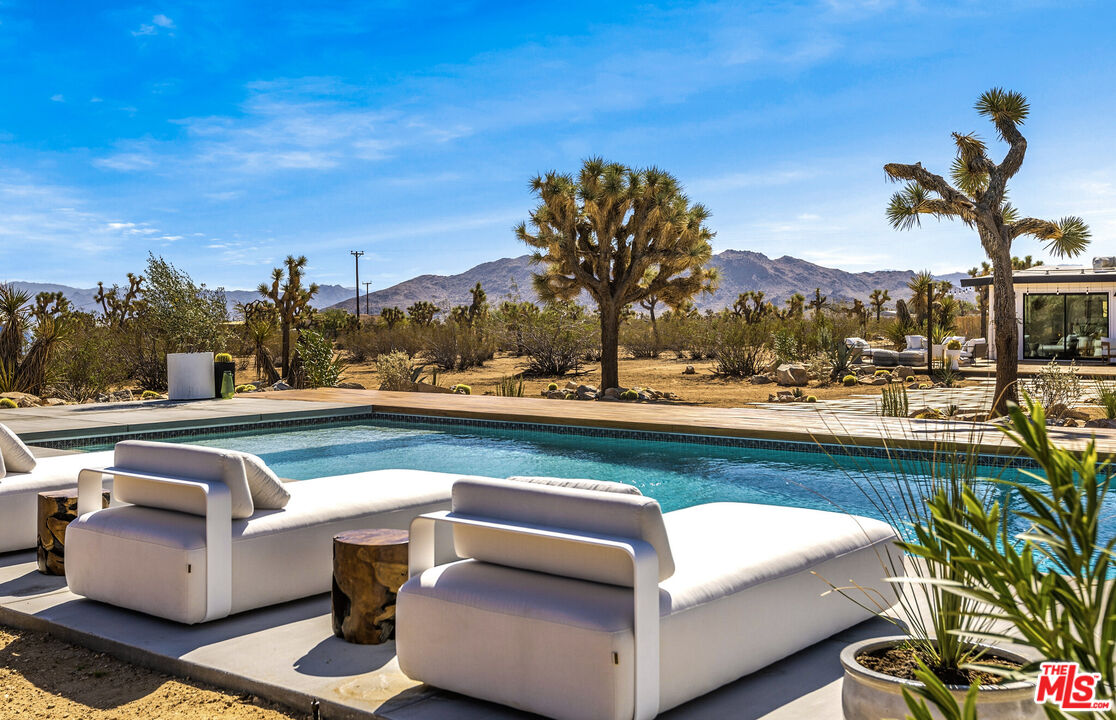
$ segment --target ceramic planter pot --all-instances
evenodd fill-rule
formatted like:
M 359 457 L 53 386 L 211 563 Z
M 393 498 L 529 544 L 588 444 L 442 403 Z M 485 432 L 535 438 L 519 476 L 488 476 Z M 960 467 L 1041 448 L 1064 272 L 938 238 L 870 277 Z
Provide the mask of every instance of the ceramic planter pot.
M 167 355 L 168 377 L 168 399 L 175 400 L 214 398 L 213 352 L 203 353 L 173 353 Z
M 961 354 L 961 349 L 947 349 L 945 351 L 945 357 L 949 361 L 951 370 L 959 370 L 959 362 Z
M 220 397 L 222 393 L 222 385 L 225 373 L 229 372 L 233 374 L 233 383 L 235 388 L 235 380 L 236 362 L 214 362 L 213 367 L 214 393 L 214 397 Z
M 858 655 L 907 642 L 905 635 L 870 639 L 849 645 L 842 652 L 840 657 L 844 672 L 842 695 L 842 706 L 845 720 L 880 720 L 884 718 L 902 718 L 907 716 L 908 709 L 902 695 L 903 687 L 910 689 L 924 686 L 920 682 L 893 677 L 865 668 L 855 660 Z M 980 691 L 977 702 L 979 717 L 983 720 L 1038 720 L 1045 717 L 1041 706 L 1034 702 L 1034 684 L 1029 682 L 1015 682 L 986 687 Z M 963 704 L 969 686 L 948 686 L 959 704 Z M 997 648 L 996 655 L 1025 664 L 1029 659 Z M 931 706 L 934 717 L 941 718 L 940 714 Z

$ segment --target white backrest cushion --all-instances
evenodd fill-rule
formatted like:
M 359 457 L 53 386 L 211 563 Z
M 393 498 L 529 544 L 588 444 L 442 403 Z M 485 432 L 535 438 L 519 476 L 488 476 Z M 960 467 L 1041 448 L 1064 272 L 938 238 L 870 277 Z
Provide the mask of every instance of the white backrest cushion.
M 471 479 L 455 481 L 452 491 L 452 511 L 457 514 L 591 535 L 640 540 L 649 543 L 658 555 L 660 581 L 674 574 L 674 564 L 659 504 L 654 499 L 632 494 L 559 487 L 512 481 Z M 622 586 L 632 586 L 633 571 L 630 559 L 615 551 L 546 538 L 514 537 L 490 529 L 454 526 L 455 551 L 459 556 L 513 567 Z
M 6 474 L 6 468 L 2 453 L 0 453 L 0 479 L 4 478 Z
M 241 453 L 243 459 L 247 481 L 254 507 L 260 509 L 281 509 L 285 507 L 292 496 L 278 476 L 258 456 L 247 453 Z
M 642 494 L 637 487 L 624 483 L 576 478 L 565 478 L 545 476 L 510 476 L 508 481 L 526 482 L 551 486 L 573 488 L 636 495 Z
M 35 457 L 26 445 L 20 439 L 17 435 L 5 426 L 0 423 L 0 453 L 3 457 L 6 472 L 15 473 L 30 473 L 36 465 Z
M 242 453 L 216 448 L 144 441 L 122 441 L 115 445 L 114 466 L 140 473 L 188 479 L 203 482 L 217 482 L 225 484 L 230 491 L 233 519 L 249 518 L 255 510 L 246 475 Z M 117 500 L 128 503 L 204 515 L 204 503 L 195 492 L 176 489 L 167 485 L 148 483 L 117 477 L 114 482 L 114 494 Z

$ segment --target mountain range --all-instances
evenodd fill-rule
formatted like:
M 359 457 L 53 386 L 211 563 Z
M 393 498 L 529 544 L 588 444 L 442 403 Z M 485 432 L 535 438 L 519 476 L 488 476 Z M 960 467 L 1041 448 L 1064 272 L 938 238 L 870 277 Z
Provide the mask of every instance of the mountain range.
M 750 290 L 764 291 L 766 299 L 780 305 L 797 291 L 810 299 L 816 287 L 832 302 L 859 299 L 866 301 L 873 289 L 887 290 L 893 300 L 911 296 L 906 286 L 915 272 L 908 270 L 890 270 L 851 272 L 827 267 L 789 256 L 774 258 L 752 251 L 726 250 L 714 255 L 710 263 L 720 271 L 720 285 L 715 293 L 694 298 L 697 308 L 718 310 L 731 305 L 740 293 Z M 530 264 L 529 255 L 486 262 L 455 275 L 421 275 L 367 295 L 368 310 L 375 314 L 385 307 L 404 308 L 426 299 L 445 311 L 455 305 L 466 305 L 471 301 L 470 290 L 480 281 L 491 304 L 497 304 L 506 299 L 536 300 L 530 276 L 539 269 Z M 97 310 L 94 298 L 97 288 L 78 288 L 55 284 L 16 281 L 10 284 L 31 293 L 62 291 L 78 309 Z M 333 307 L 352 311 L 355 303 L 355 290 L 339 285 L 322 285 L 311 304 L 318 309 Z M 227 304 L 235 315 L 235 304 L 260 299 L 255 290 L 225 290 Z M 936 278 L 952 282 L 959 298 L 971 299 L 971 290 L 958 287 L 964 273 L 950 273 Z M 361 312 L 365 311 L 366 297 L 361 295 Z
M 887 290 L 893 300 L 911 296 L 906 284 L 915 273 L 909 270 L 891 270 L 852 272 L 827 267 L 789 256 L 772 259 L 761 253 L 726 249 L 713 257 L 710 264 L 720 270 L 720 282 L 717 292 L 693 299 L 698 308 L 718 310 L 732 305 L 740 293 L 750 290 L 764 291 L 766 299 L 780 306 L 797 291 L 810 299 L 816 287 L 832 302 L 860 299 L 866 302 L 873 289 Z M 491 304 L 507 299 L 536 300 L 530 276 L 539 269 L 530 265 L 530 255 L 487 262 L 455 275 L 422 275 L 368 295 L 366 304 L 373 315 L 385 307 L 405 308 L 417 301 L 428 300 L 444 310 L 456 305 L 468 305 L 471 299 L 470 290 L 480 281 Z M 967 274 L 958 272 L 935 277 L 952 282 L 958 297 L 971 300 L 972 290 L 959 287 L 959 280 Z M 353 312 L 354 299 L 349 297 L 333 306 Z M 365 312 L 365 298 L 362 294 L 360 311 Z

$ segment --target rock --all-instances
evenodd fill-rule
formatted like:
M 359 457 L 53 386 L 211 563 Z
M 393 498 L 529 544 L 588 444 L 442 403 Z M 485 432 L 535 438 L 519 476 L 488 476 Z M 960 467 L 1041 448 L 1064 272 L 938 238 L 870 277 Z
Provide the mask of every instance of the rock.
M 355 382 L 343 382 L 335 385 L 334 387 L 340 389 L 344 389 L 363 390 L 367 388 L 363 384 Z
M 565 396 L 562 390 L 555 390 L 553 391 L 543 391 L 546 398 L 553 399 L 564 399 Z
M 696 374 L 696 370 L 693 365 L 687 365 L 683 370 L 682 374 L 687 375 L 691 375 Z
M 867 376 L 860 378 L 859 383 L 863 385 L 878 386 L 889 384 L 889 378 L 884 376 Z
M 41 404 L 41 399 L 37 396 L 26 393 L 16 392 L 9 392 L 0 394 L 0 398 L 7 398 L 13 400 L 19 407 L 24 408 L 37 406 Z
M 799 364 L 781 364 L 776 369 L 776 382 L 781 386 L 803 386 L 807 385 L 809 379 L 807 369 L 803 366 Z
M 1075 419 L 1071 418 L 1065 418 L 1062 423 L 1063 427 L 1078 427 L 1078 423 Z
M 621 399 L 619 397 L 615 396 L 603 395 L 597 399 L 600 401 L 607 402 L 621 402 Z
M 49 398 L 44 401 L 44 405 L 49 406 L 58 406 L 65 405 L 66 401 L 60 398 Z
M 899 365 L 893 370 L 893 375 L 901 380 L 904 380 L 914 376 L 913 369 L 907 366 Z
M 749 382 L 756 385 L 763 384 L 767 384 L 772 382 L 771 378 L 766 375 L 754 375 L 749 378 Z
M 269 389 L 275 391 L 279 391 L 290 390 L 292 386 L 281 380 L 272 385 Z
M 1116 419 L 1099 418 L 1097 419 L 1092 419 L 1084 421 L 1084 427 L 1093 428 L 1116 429 Z
M 602 394 L 602 399 L 615 400 L 619 400 L 620 396 L 623 391 L 621 388 L 614 388 L 607 388 Z
M 114 402 L 130 402 L 134 400 L 133 391 L 124 389 L 116 391 L 110 394 L 110 399 Z
M 577 390 L 579 386 L 579 383 L 573 380 L 571 380 L 566 383 L 565 389 L 573 391 Z
M 575 393 L 578 400 L 595 400 L 597 396 L 597 389 L 594 387 L 586 385 L 579 385 Z
M 651 392 L 645 390 L 638 393 L 638 399 L 643 402 L 649 402 L 653 401 L 657 399 L 655 395 Z

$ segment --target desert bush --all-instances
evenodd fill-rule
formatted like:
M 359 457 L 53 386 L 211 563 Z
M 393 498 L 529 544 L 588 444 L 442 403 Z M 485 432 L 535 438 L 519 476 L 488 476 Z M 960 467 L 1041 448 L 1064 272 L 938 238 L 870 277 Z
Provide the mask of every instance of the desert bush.
M 412 384 L 417 381 L 423 367 L 414 365 L 412 356 L 402 350 L 380 355 L 376 360 L 378 372 L 381 380 L 380 390 L 391 391 L 411 391 Z
M 313 314 L 310 325 L 314 330 L 331 339 L 337 339 L 341 334 L 358 329 L 360 324 L 356 315 L 339 308 L 328 308 Z
M 843 335 L 837 334 L 826 325 L 818 330 L 817 341 L 821 345 L 824 364 L 828 366 L 828 374 L 831 381 L 835 381 L 849 374 L 854 363 L 859 359 L 861 352 L 860 348 L 851 348 L 845 344 Z
M 619 342 L 634 358 L 657 358 L 660 353 L 660 347 L 650 323 L 640 320 L 630 320 L 621 326 Z
M 299 334 L 296 351 L 297 361 L 292 364 L 297 366 L 299 373 L 292 372 L 292 386 L 312 388 L 331 387 L 337 384 L 345 367 L 334 351 L 332 341 L 314 330 L 304 329 Z
M 599 343 L 595 335 L 595 328 L 582 309 L 572 304 L 565 303 L 548 306 L 535 316 L 524 320 L 521 325 L 521 342 L 528 361 L 524 374 L 528 376 L 559 376 L 580 370 L 586 356 L 595 347 L 599 354 Z
M 75 331 L 66 341 L 66 349 L 57 365 L 57 378 L 51 389 L 58 396 L 74 402 L 85 402 L 105 393 L 113 386 L 128 379 L 124 367 L 113 359 L 115 352 L 112 329 L 104 327 L 84 326 Z
M 748 377 L 759 373 L 771 354 L 769 346 L 770 338 L 769 324 L 765 322 L 757 322 L 749 323 L 735 317 L 725 316 L 716 325 L 716 339 L 714 343 L 715 362 L 713 368 L 715 374 L 733 377 Z
M 401 351 L 413 356 L 418 354 L 424 349 L 424 327 L 402 323 L 394 325 L 370 325 L 344 333 L 339 339 L 338 347 L 347 352 L 349 361 L 355 363 L 374 361 L 381 355 Z
M 687 318 L 682 325 L 681 345 L 685 354 L 692 360 L 712 359 L 716 355 L 718 337 L 715 326 L 717 321 L 714 317 L 706 316 L 699 316 L 691 318 Z
M 425 328 L 424 350 L 429 359 L 439 368 L 447 371 L 462 370 L 482 365 L 494 356 L 497 344 L 489 337 L 484 323 L 469 324 L 464 322 L 447 321 L 443 323 L 431 325 Z
M 1045 414 L 1056 417 L 1079 402 L 1083 392 L 1076 364 L 1072 361 L 1064 368 L 1059 366 L 1056 360 L 1052 360 L 1030 379 L 1021 381 L 1024 392 L 1041 405 Z
M 801 362 L 805 354 L 806 345 L 805 338 L 800 330 L 803 324 L 799 321 L 785 321 L 772 333 L 772 347 L 776 362 L 780 364 Z

